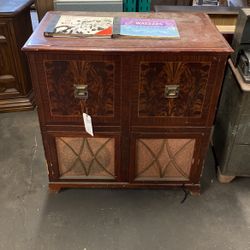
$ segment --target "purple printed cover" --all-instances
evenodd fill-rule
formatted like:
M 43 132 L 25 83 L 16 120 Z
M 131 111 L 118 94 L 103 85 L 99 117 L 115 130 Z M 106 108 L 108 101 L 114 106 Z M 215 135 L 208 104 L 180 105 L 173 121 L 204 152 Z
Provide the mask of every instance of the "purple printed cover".
M 131 18 L 121 17 L 121 22 L 120 20 L 121 25 L 129 25 L 146 26 L 163 26 L 172 27 L 176 27 L 176 23 L 175 20 L 169 19 L 159 19 L 141 18 Z
M 177 28 L 175 20 L 171 19 L 141 18 L 135 18 L 121 17 L 120 20 L 120 27 L 119 34 L 123 36 L 138 37 L 160 38 L 180 38 L 180 35 Z

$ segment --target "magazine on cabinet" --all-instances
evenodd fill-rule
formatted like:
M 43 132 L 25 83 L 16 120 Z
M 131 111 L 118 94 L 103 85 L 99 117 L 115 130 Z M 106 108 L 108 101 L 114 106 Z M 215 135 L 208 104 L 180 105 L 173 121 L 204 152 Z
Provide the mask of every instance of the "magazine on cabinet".
M 44 32 L 44 36 L 49 37 L 101 37 L 99 38 L 111 37 L 113 32 L 113 17 L 104 17 L 86 16 L 64 15 L 55 15 L 53 19 L 49 24 Z
M 147 18 L 114 17 L 83 16 L 67 15 L 55 15 L 49 24 L 44 32 L 44 36 L 49 37 L 83 37 L 102 38 L 111 37 L 115 38 L 119 37 L 134 38 L 156 38 L 163 39 L 180 38 L 180 36 L 175 20 L 171 19 Z
M 172 38 L 180 38 L 180 36 L 175 20 L 171 19 L 167 19 L 145 18 L 138 18 L 120 17 L 116 17 L 114 20 L 114 27 L 113 36 L 116 37 L 120 36 L 124 37 L 133 38 L 133 37 L 138 38 L 163 38 L 167 39 Z

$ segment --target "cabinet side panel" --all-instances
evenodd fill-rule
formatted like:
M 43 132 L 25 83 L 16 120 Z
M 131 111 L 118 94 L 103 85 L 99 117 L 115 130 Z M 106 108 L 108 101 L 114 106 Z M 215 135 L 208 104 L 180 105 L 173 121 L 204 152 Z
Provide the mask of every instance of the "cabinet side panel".
M 239 119 L 239 115 L 241 111 L 242 93 L 232 72 L 229 66 L 226 72 L 226 76 L 223 84 L 222 93 L 219 105 L 217 116 L 215 122 L 215 126 L 213 136 L 213 142 L 216 156 L 219 165 L 223 174 L 226 169 L 226 165 L 229 158 L 238 128 L 237 120 Z
M 239 145 L 235 144 L 234 146 L 233 144 L 233 148 L 229 157 L 229 160 L 227 165 L 227 169 L 225 173 L 226 175 L 241 176 L 250 176 L 250 170 L 249 166 L 250 158 L 250 154 L 249 145 Z

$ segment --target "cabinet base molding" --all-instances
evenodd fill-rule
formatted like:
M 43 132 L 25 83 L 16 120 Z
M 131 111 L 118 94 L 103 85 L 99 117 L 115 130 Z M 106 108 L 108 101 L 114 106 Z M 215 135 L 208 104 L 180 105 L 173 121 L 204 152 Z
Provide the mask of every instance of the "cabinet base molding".
M 5 112 L 20 111 L 24 111 L 33 110 L 35 107 L 35 102 L 33 94 L 33 92 L 32 92 L 27 96 L 26 96 L 15 98 L 11 98 L 0 100 L 0 112 Z
M 54 193 L 58 193 L 61 189 L 76 188 L 100 188 L 121 189 L 168 189 L 185 188 L 190 194 L 194 196 L 196 195 L 200 195 L 200 184 L 194 184 L 174 183 L 162 183 L 158 184 L 152 183 L 153 184 L 145 183 L 132 183 L 122 182 L 118 183 L 104 182 L 100 183 L 100 182 L 96 183 L 90 182 L 86 183 L 80 182 L 50 182 L 49 185 L 49 191 Z

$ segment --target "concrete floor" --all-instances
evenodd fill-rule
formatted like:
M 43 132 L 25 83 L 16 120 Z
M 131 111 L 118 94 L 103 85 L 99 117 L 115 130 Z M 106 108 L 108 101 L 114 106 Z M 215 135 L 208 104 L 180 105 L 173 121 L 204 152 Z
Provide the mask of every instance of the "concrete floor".
M 203 189 L 202 195 L 198 197 L 188 196 L 185 202 L 181 204 L 184 194 L 181 189 L 171 190 L 107 190 L 71 189 L 55 194 L 49 193 L 47 189 L 47 177 L 45 160 L 41 140 L 36 111 L 29 112 L 9 113 L 0 114 L 0 250 L 128 250 L 212 250 L 250 250 L 250 178 L 238 178 L 230 184 L 218 184 L 214 174 L 214 162 L 210 149 L 205 166 L 204 175 L 202 183 Z

